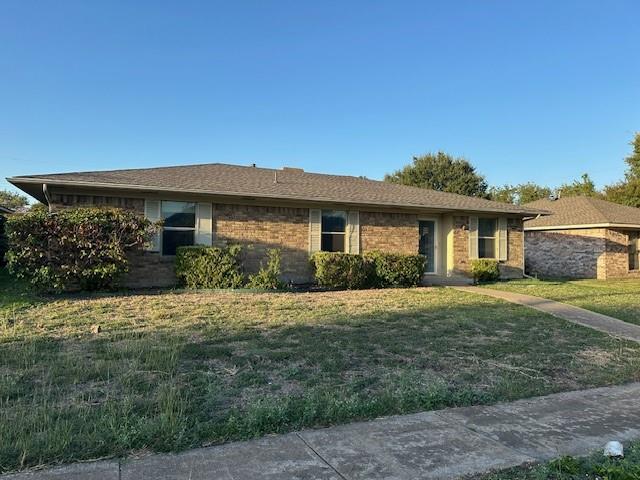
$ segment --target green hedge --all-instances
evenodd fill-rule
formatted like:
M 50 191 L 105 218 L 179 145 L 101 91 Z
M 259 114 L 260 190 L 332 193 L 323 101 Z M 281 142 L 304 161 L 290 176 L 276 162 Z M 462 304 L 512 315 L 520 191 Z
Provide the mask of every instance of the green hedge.
M 361 255 L 332 252 L 316 252 L 311 257 L 311 262 L 316 282 L 320 286 L 328 288 L 347 289 L 357 289 L 366 288 L 372 285 L 372 264 Z
M 375 285 L 382 288 L 391 287 L 410 287 L 420 285 L 424 274 L 426 259 L 423 255 L 408 255 L 373 251 L 365 254 L 365 258 L 373 264 Z
M 261 263 L 261 268 L 256 274 L 250 275 L 246 288 L 274 290 L 283 289 L 285 286 L 280 278 L 281 274 L 281 259 L 280 250 L 276 249 L 269 249 L 267 252 L 267 260 L 266 265 Z
M 317 284 L 323 287 L 353 289 L 376 287 L 408 287 L 420 285 L 424 273 L 425 263 L 425 257 L 421 255 L 407 255 L 379 252 L 370 252 L 364 255 L 349 254 L 336 252 L 317 252 L 312 255 L 311 260 Z
M 499 264 L 498 261 L 490 259 L 477 259 L 471 261 L 471 272 L 475 281 L 480 282 L 487 282 L 499 280 L 500 276 Z
M 41 209 L 23 214 L 14 214 L 7 220 L 6 230 L 9 246 L 6 258 L 9 271 L 18 277 L 26 279 L 37 288 L 45 291 L 90 290 L 115 287 L 128 268 L 127 252 L 141 248 L 154 230 L 154 226 L 134 212 L 111 208 L 76 208 L 53 213 Z
M 192 246 L 183 246 L 177 248 L 175 264 L 176 275 L 183 284 L 190 288 L 239 288 L 244 286 L 245 278 L 242 272 L 240 259 L 241 247 L 235 245 L 227 247 Z

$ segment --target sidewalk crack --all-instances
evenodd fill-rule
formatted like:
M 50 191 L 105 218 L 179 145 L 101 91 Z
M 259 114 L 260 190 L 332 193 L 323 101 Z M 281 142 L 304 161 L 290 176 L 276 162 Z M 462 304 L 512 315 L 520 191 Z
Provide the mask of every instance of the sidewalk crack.
M 325 464 L 338 475 L 340 479 L 345 480 L 349 480 L 345 476 L 341 474 L 338 470 L 325 459 L 306 441 L 300 434 L 296 432 L 295 435 L 302 441 L 304 445 L 308 448 Z

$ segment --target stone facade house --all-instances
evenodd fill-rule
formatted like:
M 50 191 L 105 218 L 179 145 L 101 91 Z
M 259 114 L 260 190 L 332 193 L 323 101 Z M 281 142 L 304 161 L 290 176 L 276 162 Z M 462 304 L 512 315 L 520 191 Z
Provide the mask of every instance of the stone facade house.
M 296 168 L 270 169 L 220 164 L 199 165 L 123 170 L 23 176 L 7 179 L 11 183 L 49 206 L 52 211 L 79 206 L 106 205 L 135 210 L 151 220 L 163 220 L 163 228 L 145 251 L 133 256 L 127 284 L 132 287 L 166 286 L 174 283 L 173 258 L 177 246 L 196 244 L 213 245 L 244 244 L 245 267 L 249 272 L 257 269 L 269 248 L 281 249 L 283 276 L 292 283 L 305 283 L 312 280 L 309 262 L 309 254 L 320 250 L 361 253 L 375 250 L 408 254 L 423 253 L 427 258 L 425 283 L 450 282 L 469 277 L 471 260 L 475 258 L 494 258 L 499 261 L 503 277 L 522 277 L 524 265 L 523 219 L 545 212 L 536 208 L 516 206 L 482 199 L 354 177 L 308 173 Z
M 525 220 L 525 235 L 526 269 L 529 274 L 550 278 L 595 278 L 600 279 L 640 277 L 639 259 L 640 243 L 640 209 L 621 205 L 594 198 L 584 197 L 568 197 L 554 200 L 546 199 L 526 204 L 530 208 L 550 211 L 552 215 Z

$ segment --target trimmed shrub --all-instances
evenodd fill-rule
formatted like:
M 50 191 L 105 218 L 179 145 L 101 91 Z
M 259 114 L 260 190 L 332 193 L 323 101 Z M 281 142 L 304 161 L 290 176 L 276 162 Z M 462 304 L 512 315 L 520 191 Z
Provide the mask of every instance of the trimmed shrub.
M 250 276 L 247 285 L 248 288 L 261 289 L 266 289 L 275 290 L 284 288 L 284 283 L 280 280 L 281 270 L 281 259 L 280 250 L 276 249 L 269 249 L 267 252 L 267 262 L 266 266 L 261 263 L 261 269 L 255 274 Z
M 323 287 L 342 289 L 357 289 L 366 288 L 371 285 L 372 275 L 371 263 L 367 261 L 362 255 L 333 252 L 316 252 L 311 257 L 311 262 L 317 284 Z
M 410 255 L 389 253 L 374 251 L 365 254 L 365 258 L 372 263 L 375 276 L 375 285 L 382 288 L 389 287 L 410 287 L 420 285 L 424 274 L 426 258 L 422 255 Z
M 489 282 L 498 280 L 500 277 L 499 265 L 497 260 L 489 259 L 476 259 L 471 261 L 471 272 L 475 281 L 478 282 Z
M 183 246 L 177 248 L 175 264 L 176 275 L 183 284 L 190 288 L 240 288 L 245 284 L 245 279 L 241 269 L 240 256 L 242 248 L 237 245 L 225 247 L 193 246 Z
M 90 290 L 116 287 L 121 276 L 128 271 L 127 253 L 142 247 L 154 230 L 154 226 L 135 212 L 111 208 L 78 208 L 52 213 L 40 210 L 23 214 L 12 215 L 7 221 L 6 228 L 9 246 L 6 258 L 9 271 L 18 277 L 26 279 L 37 288 L 45 291 Z

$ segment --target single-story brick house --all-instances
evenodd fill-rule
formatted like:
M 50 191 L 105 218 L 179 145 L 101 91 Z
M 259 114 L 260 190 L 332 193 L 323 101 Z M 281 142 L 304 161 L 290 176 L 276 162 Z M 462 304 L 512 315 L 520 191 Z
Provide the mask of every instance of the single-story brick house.
M 640 209 L 621 205 L 595 198 L 583 197 L 568 197 L 556 199 L 545 199 L 526 204 L 527 208 L 549 210 L 552 215 L 525 220 L 525 235 L 526 269 L 529 274 L 545 277 L 568 278 L 595 278 L 599 279 L 640 277 L 639 259 L 640 241 Z
M 268 248 L 281 248 L 283 276 L 292 283 L 305 283 L 311 280 L 309 253 L 321 250 L 360 253 L 376 250 L 409 254 L 422 253 L 427 257 L 426 282 L 440 283 L 469 276 L 471 260 L 475 258 L 494 258 L 499 260 L 503 277 L 521 277 L 524 269 L 523 219 L 547 212 L 536 208 L 518 206 L 454 194 L 370 180 L 365 178 L 308 173 L 296 168 L 271 169 L 223 164 L 206 164 L 185 166 L 24 176 L 7 179 L 11 183 L 55 210 L 77 206 L 108 205 L 132 209 L 152 220 L 164 219 L 164 227 L 147 251 L 135 256 L 127 282 L 128 286 L 165 286 L 174 282 L 173 257 L 177 246 L 194 244 L 217 245 L 236 243 L 247 245 L 245 263 L 248 272 L 257 269 Z

